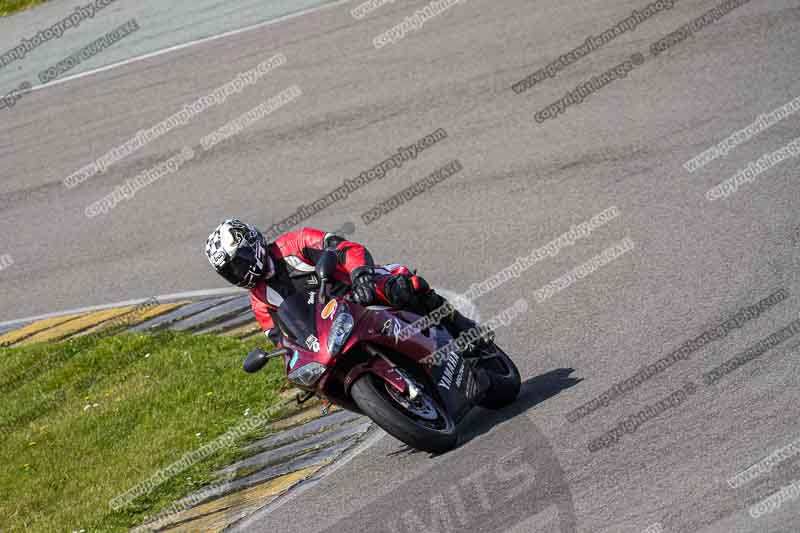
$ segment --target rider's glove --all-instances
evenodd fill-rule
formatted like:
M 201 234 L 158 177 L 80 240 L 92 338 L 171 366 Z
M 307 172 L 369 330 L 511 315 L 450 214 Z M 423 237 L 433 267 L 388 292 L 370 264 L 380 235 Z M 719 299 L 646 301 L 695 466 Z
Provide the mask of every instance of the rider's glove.
M 376 293 L 376 287 L 371 269 L 369 270 L 365 270 L 353 278 L 352 283 L 352 298 L 355 303 L 366 306 L 371 304 L 375 301 Z
M 281 340 L 282 335 L 279 329 L 277 327 L 266 330 L 264 332 L 267 337 L 273 344 L 277 346 Z

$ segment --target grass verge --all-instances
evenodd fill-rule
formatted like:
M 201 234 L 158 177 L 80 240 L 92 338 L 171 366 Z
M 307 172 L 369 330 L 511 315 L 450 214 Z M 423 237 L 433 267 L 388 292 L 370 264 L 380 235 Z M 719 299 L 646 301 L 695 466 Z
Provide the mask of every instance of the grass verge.
M 273 363 L 254 377 L 241 371 L 243 355 L 264 341 L 259 338 L 247 341 L 209 335 L 197 336 L 172 331 L 150 335 L 124 334 L 109 336 L 89 335 L 61 343 L 44 343 L 16 348 L 0 348 L 0 514 L 3 531 L 125 531 L 178 499 L 212 481 L 210 473 L 241 455 L 239 447 L 264 433 L 250 435 L 170 479 L 119 511 L 111 511 L 109 500 L 166 467 L 252 416 L 284 401 L 277 395 L 287 387 L 280 364 Z
M 45 3 L 48 0 L 0 0 L 0 17 L 9 16 L 32 7 L 39 4 Z

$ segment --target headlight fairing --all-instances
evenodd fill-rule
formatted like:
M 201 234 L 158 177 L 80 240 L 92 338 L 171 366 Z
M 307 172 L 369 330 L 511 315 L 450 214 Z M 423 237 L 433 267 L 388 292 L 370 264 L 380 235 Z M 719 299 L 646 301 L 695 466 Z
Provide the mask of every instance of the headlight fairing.
M 287 376 L 290 381 L 298 383 L 307 387 L 313 386 L 327 369 L 325 365 L 315 362 L 310 362 L 293 371 Z
M 331 357 L 335 356 L 341 350 L 353 329 L 354 325 L 354 319 L 350 312 L 348 307 L 344 302 L 340 302 L 339 307 L 333 320 L 333 323 L 329 331 L 327 343 L 327 348 Z

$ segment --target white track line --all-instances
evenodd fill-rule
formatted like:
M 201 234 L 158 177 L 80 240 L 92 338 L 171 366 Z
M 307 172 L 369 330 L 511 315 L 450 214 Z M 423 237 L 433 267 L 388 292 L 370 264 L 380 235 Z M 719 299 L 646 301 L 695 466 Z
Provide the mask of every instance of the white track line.
M 173 46 L 138 56 L 101 67 L 35 86 L 31 88 L 30 92 L 52 87 L 64 83 L 137 62 L 200 44 L 235 35 L 278 23 L 315 12 L 350 2 L 353 0 L 336 0 L 336 1 L 307 9 L 234 30 Z
M 103 310 L 113 308 L 140 304 L 145 302 L 154 298 L 160 303 L 164 303 L 187 298 L 198 298 L 242 294 L 246 294 L 245 290 L 237 288 L 223 288 L 221 289 L 211 289 L 169 294 L 146 298 L 140 298 L 113 303 L 86 307 L 69 310 L 54 312 L 36 316 L 8 321 L 0 323 L 0 327 L 13 325 L 66 315 L 84 313 Z

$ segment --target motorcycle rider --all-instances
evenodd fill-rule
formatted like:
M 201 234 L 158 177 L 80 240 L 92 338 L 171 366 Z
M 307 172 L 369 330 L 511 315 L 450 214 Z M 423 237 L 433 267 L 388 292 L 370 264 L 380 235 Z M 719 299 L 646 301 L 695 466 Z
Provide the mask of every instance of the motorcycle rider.
M 319 285 L 315 275 L 316 262 L 325 250 L 334 250 L 339 261 L 333 279 L 350 287 L 352 301 L 361 305 L 379 303 L 425 315 L 448 302 L 433 290 L 424 279 L 402 265 L 375 265 L 372 256 L 364 246 L 337 235 L 312 228 L 305 228 L 285 233 L 269 243 L 258 229 L 237 219 L 227 219 L 212 232 L 206 242 L 206 255 L 214 270 L 233 285 L 249 289 L 251 306 L 257 320 L 267 336 L 276 345 L 281 339 L 273 317 L 284 298 L 299 292 L 309 292 Z M 477 324 L 454 309 L 440 321 L 454 338 Z M 481 348 L 493 338 L 487 334 L 473 349 Z

